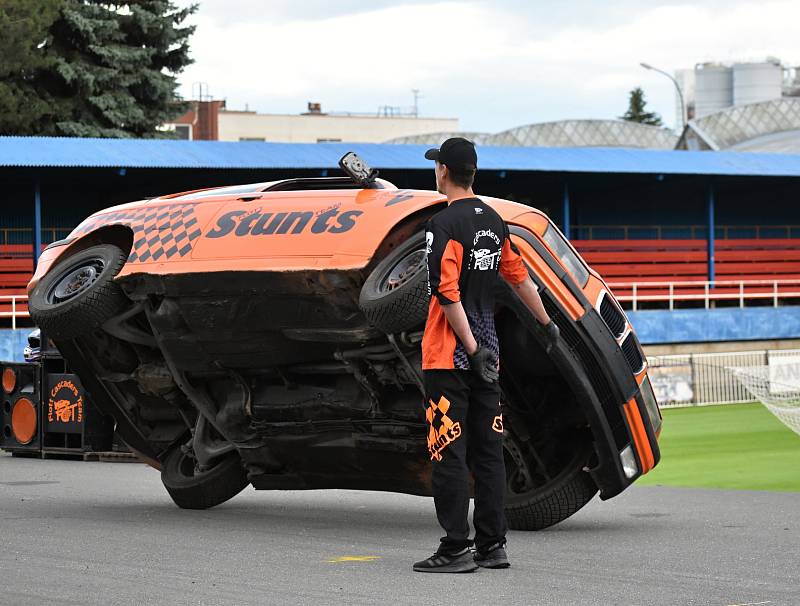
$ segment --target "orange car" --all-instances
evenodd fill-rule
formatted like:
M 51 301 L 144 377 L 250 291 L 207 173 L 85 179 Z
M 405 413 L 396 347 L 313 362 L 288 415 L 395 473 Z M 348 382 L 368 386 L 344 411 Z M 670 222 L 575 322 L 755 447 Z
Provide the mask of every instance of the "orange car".
M 29 285 L 30 313 L 44 332 L 52 337 L 99 407 L 116 419 L 118 434 L 146 461 L 160 470 L 166 490 L 181 508 L 208 508 L 229 499 L 251 483 L 256 489 L 351 488 L 430 494 L 430 465 L 427 453 L 420 366 L 420 341 L 428 304 L 423 224 L 447 203 L 436 191 L 398 190 L 351 155 L 341 164 L 349 176 L 295 179 L 174 194 L 105 209 L 83 221 L 68 238 L 48 246 Z M 545 339 L 533 317 L 505 283 L 498 280 L 496 321 L 502 353 L 501 379 L 507 477 L 507 518 L 512 529 L 540 529 L 561 521 L 586 504 L 599 490 L 601 499 L 613 497 L 658 463 L 661 419 L 638 340 L 614 296 L 543 213 L 526 205 L 483 197 L 506 220 L 550 314 L 561 329 L 560 342 L 546 355 Z

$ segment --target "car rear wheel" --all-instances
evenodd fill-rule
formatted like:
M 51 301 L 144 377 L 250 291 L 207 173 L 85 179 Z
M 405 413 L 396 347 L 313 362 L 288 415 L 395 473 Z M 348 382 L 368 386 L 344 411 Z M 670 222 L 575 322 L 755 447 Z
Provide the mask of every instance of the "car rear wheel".
M 366 280 L 361 290 L 359 304 L 362 311 L 371 324 L 386 333 L 396 333 L 419 327 L 424 323 L 427 317 L 429 299 L 425 253 L 426 247 L 424 235 L 420 233 L 411 237 L 389 253 L 384 259 L 377 264 Z
M 40 280 L 29 296 L 29 311 L 33 320 L 48 336 L 58 339 L 70 339 L 94 330 L 124 309 L 130 303 L 114 279 L 125 264 L 127 256 L 120 248 L 111 244 L 100 244 L 75 253 L 51 268 Z
M 599 490 L 588 473 L 582 470 L 589 457 L 588 453 L 579 451 L 569 458 L 558 473 L 543 479 L 536 469 L 537 461 L 523 441 L 507 428 L 504 444 L 507 483 L 505 512 L 509 528 L 516 530 L 540 530 L 556 524 L 570 517 L 590 501 Z
M 181 447 L 176 447 L 169 453 L 164 461 L 161 476 L 162 482 L 170 496 L 178 507 L 186 509 L 207 509 L 220 504 L 232 498 L 242 491 L 249 483 L 238 452 L 232 452 L 218 458 L 210 468 L 203 470 L 199 469 L 193 456 Z

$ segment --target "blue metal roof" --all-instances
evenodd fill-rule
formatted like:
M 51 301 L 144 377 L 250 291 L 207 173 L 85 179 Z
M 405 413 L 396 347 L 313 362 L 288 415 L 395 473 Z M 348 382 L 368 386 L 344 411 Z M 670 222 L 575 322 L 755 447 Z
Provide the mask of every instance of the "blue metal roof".
M 25 137 L 0 137 L 0 167 L 110 167 L 184 169 L 314 169 L 335 168 L 341 155 L 348 151 L 356 151 L 374 167 L 385 169 L 431 169 L 431 163 L 422 157 L 426 146 L 416 145 L 348 143 L 301 144 L 283 143 L 151 140 Z M 482 146 L 478 148 L 480 169 L 491 170 L 590 173 L 673 174 L 764 176 L 800 177 L 800 155 L 729 152 L 664 151 L 621 148 L 555 148 Z

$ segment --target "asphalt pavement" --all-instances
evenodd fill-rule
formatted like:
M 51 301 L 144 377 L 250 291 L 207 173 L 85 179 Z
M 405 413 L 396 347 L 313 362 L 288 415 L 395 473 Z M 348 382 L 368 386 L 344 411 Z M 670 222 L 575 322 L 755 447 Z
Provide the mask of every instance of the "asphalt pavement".
M 172 504 L 155 470 L 138 463 L 102 463 L 14 458 L 0 453 L 0 605 L 56 604 L 97 605 L 184 604 L 401 604 L 428 605 L 469 604 L 624 605 L 800 605 L 800 494 L 645 487 L 634 487 L 607 503 L 596 499 L 570 519 L 544 532 L 509 532 L 510 569 L 458 575 L 413 573 L 410 564 L 433 553 L 440 535 L 430 499 L 397 494 L 340 490 L 273 492 L 247 490 L 229 502 L 207 511 L 183 511 Z

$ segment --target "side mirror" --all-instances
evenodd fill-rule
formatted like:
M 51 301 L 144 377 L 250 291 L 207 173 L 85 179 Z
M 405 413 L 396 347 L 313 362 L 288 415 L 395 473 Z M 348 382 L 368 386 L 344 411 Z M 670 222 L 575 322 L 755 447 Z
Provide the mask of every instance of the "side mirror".
M 347 152 L 339 161 L 340 168 L 351 178 L 357 183 L 366 188 L 376 188 L 375 181 L 378 175 L 378 171 L 372 168 L 354 152 Z

